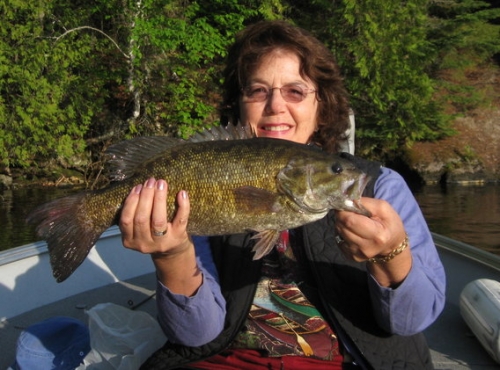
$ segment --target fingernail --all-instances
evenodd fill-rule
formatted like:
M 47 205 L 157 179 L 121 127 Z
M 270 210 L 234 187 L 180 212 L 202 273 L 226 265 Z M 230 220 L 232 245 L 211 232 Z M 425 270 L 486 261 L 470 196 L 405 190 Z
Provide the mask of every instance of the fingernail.
M 145 186 L 149 188 L 153 188 L 155 183 L 155 179 L 153 178 L 151 178 L 147 180 L 145 184 Z
M 182 190 L 181 193 L 181 197 L 184 199 L 188 198 L 186 197 L 188 196 L 186 191 Z
M 132 193 L 133 192 L 137 194 L 140 194 L 142 189 L 142 184 L 140 184 L 136 186 L 132 189 Z
M 164 190 L 165 186 L 165 181 L 161 180 L 159 180 L 156 185 L 157 185 L 157 189 L 160 190 Z

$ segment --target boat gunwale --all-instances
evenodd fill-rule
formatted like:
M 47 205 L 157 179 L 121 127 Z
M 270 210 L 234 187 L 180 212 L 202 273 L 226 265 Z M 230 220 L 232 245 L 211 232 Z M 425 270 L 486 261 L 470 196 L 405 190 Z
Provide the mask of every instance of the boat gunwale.
M 490 252 L 482 250 L 476 247 L 442 235 L 437 233 L 431 232 L 435 245 L 439 248 L 475 261 L 481 264 L 489 267 L 500 272 L 500 256 L 494 254 Z
M 25 259 L 38 256 L 49 253 L 47 243 L 43 240 L 38 241 L 27 244 L 17 247 L 2 251 L 0 251 L 0 267 L 6 265 Z M 121 232 L 117 226 L 112 226 L 103 233 L 99 239 L 105 239 L 109 237 L 113 237 L 117 236 Z

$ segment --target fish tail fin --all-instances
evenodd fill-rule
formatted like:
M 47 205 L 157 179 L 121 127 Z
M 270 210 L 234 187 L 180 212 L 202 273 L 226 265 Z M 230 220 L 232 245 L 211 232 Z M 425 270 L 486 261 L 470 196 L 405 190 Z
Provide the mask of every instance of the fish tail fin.
M 57 282 L 61 282 L 67 279 L 78 267 L 84 260 L 102 233 L 113 223 L 111 219 L 109 226 L 104 226 L 101 221 L 98 226 L 87 214 L 85 210 L 85 204 L 87 200 L 87 196 L 91 192 L 84 192 L 52 201 L 41 206 L 34 210 L 27 219 L 27 222 L 36 226 L 36 234 L 47 242 L 53 275 Z

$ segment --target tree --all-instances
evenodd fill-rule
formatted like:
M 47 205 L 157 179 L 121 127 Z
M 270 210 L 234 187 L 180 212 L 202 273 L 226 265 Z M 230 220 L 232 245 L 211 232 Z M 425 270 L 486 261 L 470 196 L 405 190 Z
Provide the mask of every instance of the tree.
M 498 69 L 493 62 L 495 57 L 500 54 L 500 8 L 495 8 L 487 2 L 472 0 L 450 0 L 448 1 L 432 1 L 429 11 L 429 40 L 433 44 L 436 55 L 432 75 L 438 82 L 441 93 L 457 113 L 464 113 L 481 105 L 488 105 L 493 99 L 491 84 L 481 82 L 481 75 L 486 71 L 492 71 L 486 75 L 498 73 Z
M 70 165 L 76 154 L 81 154 L 85 147 L 84 135 L 90 126 L 96 107 L 102 104 L 102 99 L 94 93 L 101 90 L 102 86 L 94 84 L 95 79 L 88 80 L 86 64 L 90 58 L 92 41 L 88 34 L 80 34 L 60 40 L 54 35 L 61 33 L 67 21 L 58 17 L 68 9 L 63 5 L 48 1 L 41 1 L 34 4 L 28 1 L 7 1 L 2 8 L 2 25 L 0 29 L 0 43 L 2 52 L 0 62 L 0 159 L 2 166 L 27 166 L 36 164 L 36 159 L 58 160 L 66 165 Z M 72 14 L 76 19 L 80 14 Z
M 218 74 L 227 45 L 246 20 L 273 17 L 279 10 L 280 1 L 268 0 L 247 3 L 233 0 L 210 0 L 200 4 L 194 1 L 110 0 L 98 0 L 91 2 L 42 1 L 34 5 L 25 0 L 7 1 L 2 7 L 0 71 L 0 153 L 3 165 L 25 167 L 48 160 L 57 160 L 69 166 L 85 157 L 87 149 L 92 149 L 94 156 L 112 142 L 136 135 L 173 135 L 185 137 L 201 126 L 215 121 L 215 101 L 217 97 Z
M 7 0 L 0 7 L 3 22 L 0 26 L 0 160 L 2 166 L 28 167 L 50 161 L 69 166 L 84 168 L 86 159 L 95 160 L 110 143 L 139 135 L 166 135 L 186 137 L 199 128 L 217 122 L 220 78 L 226 50 L 235 33 L 252 21 L 286 17 L 317 35 L 336 55 L 345 75 L 357 121 L 358 153 L 372 157 L 399 150 L 418 140 L 434 139 L 451 132 L 436 92 L 468 91 L 469 95 L 453 94 L 467 102 L 474 102 L 472 90 L 463 90 L 457 82 L 443 79 L 443 72 L 465 73 L 467 68 L 455 66 L 488 61 L 500 48 L 498 9 L 476 0 L 453 0 L 445 1 L 412 0 L 403 3 L 395 0 L 345 0 L 304 2 L 296 0 L 208 0 L 201 2 L 187 0 L 103 0 L 67 2 L 41 0 L 35 4 L 26 0 Z
M 150 120 L 155 120 L 156 132 L 187 137 L 204 126 L 212 124 L 217 120 L 216 106 L 220 100 L 218 94 L 220 74 L 227 47 L 231 43 L 235 33 L 243 28 L 244 24 L 250 20 L 276 17 L 282 10 L 278 1 L 270 0 L 253 1 L 219 0 L 209 0 L 201 2 L 171 1 L 160 2 L 148 0 L 144 2 L 143 17 L 138 19 L 132 37 L 141 40 L 142 47 L 138 45 L 137 61 L 142 74 L 144 99 L 147 100 L 146 113 Z
M 411 144 L 417 140 L 434 139 L 449 132 L 447 122 L 441 113 L 438 105 L 433 99 L 435 88 L 434 82 L 427 73 L 427 69 L 433 60 L 428 57 L 433 54 L 432 46 L 426 38 L 427 28 L 427 0 L 415 0 L 404 2 L 393 0 L 366 0 L 361 2 L 352 0 L 331 1 L 317 0 L 314 8 L 301 9 L 294 18 L 301 25 L 313 24 L 310 19 L 319 14 L 321 18 L 315 21 L 313 31 L 329 46 L 336 56 L 346 78 L 346 84 L 351 95 L 351 103 L 356 115 L 358 144 L 362 143 L 357 152 L 369 156 L 380 155 Z M 297 18 L 305 12 L 311 11 L 310 17 Z

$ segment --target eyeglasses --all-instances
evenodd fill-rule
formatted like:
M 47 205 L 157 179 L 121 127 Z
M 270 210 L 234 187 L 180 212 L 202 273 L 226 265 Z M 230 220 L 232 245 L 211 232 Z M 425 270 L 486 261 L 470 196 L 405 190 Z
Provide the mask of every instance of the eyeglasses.
M 281 87 L 269 88 L 262 86 L 249 86 L 242 89 L 243 97 L 243 102 L 262 102 L 268 99 L 271 95 L 273 90 L 277 89 L 280 90 L 281 95 L 283 99 L 287 102 L 294 103 L 298 103 L 302 101 L 306 98 L 308 94 L 316 92 L 316 90 L 303 87 L 299 85 L 286 85 Z

